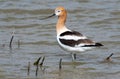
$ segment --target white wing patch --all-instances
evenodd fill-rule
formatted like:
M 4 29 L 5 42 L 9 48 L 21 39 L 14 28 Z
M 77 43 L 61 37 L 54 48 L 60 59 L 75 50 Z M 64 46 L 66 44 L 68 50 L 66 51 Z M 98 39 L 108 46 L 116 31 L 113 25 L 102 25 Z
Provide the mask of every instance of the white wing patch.
M 87 37 L 85 36 L 80 36 L 70 35 L 67 35 L 59 37 L 60 39 L 73 40 L 77 41 L 78 40 L 83 39 L 87 39 Z

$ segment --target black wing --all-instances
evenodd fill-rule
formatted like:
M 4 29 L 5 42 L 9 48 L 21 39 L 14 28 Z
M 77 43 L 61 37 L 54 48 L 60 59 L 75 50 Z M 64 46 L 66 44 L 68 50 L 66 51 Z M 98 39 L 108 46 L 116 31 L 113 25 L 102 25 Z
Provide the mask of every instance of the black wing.
M 60 36 L 71 35 L 80 36 L 84 36 L 82 34 L 76 31 L 67 31 L 61 34 L 60 35 Z
M 73 39 L 69 39 L 59 38 L 60 42 L 65 45 L 73 47 L 77 45 L 83 47 L 96 47 L 103 46 L 103 45 L 99 43 L 95 43 L 91 40 L 87 38 L 83 39 L 79 39 L 77 40 Z M 59 37 L 70 36 L 68 35 L 80 37 L 84 37 L 81 33 L 74 31 L 67 31 L 65 32 L 59 35 L 61 36 Z

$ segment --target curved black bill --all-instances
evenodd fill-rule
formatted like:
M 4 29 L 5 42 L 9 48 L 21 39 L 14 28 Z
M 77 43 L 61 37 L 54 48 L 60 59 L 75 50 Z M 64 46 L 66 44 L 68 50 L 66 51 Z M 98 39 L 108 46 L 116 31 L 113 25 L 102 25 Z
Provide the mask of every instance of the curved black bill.
M 41 20 L 47 19 L 54 16 L 55 16 L 55 14 L 53 14 L 47 17 L 39 19 Z

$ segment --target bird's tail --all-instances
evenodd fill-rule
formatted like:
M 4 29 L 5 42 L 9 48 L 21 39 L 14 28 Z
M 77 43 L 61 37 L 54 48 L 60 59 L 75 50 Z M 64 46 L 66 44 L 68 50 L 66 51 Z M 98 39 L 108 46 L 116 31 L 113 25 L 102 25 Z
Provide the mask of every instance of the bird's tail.
M 95 43 L 95 46 L 99 46 L 97 47 L 103 46 L 103 44 L 99 43 Z
M 81 46 L 84 47 L 100 47 L 104 45 L 100 43 L 94 43 L 96 44 L 87 45 Z

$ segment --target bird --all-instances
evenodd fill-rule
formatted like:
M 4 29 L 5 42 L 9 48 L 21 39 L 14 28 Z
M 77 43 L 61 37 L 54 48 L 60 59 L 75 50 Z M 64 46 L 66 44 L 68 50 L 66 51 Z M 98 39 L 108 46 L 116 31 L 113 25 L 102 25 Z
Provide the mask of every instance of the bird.
M 75 54 L 75 52 L 83 52 L 90 49 L 97 47 L 99 47 L 103 46 L 103 44 L 93 41 L 90 39 L 86 37 L 86 36 L 79 32 L 72 30 L 68 29 L 65 24 L 66 23 L 67 15 L 67 10 L 62 6 L 58 6 L 55 10 L 55 12 L 51 15 L 47 17 L 43 18 L 42 19 L 42 20 L 45 19 L 49 18 L 53 16 L 58 16 L 58 20 L 56 24 L 57 41 L 60 47 L 67 51 L 71 52 L 72 54 L 72 59 L 74 60 L 76 59 Z

